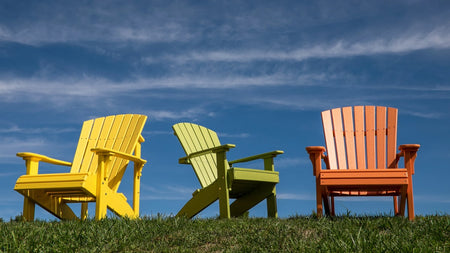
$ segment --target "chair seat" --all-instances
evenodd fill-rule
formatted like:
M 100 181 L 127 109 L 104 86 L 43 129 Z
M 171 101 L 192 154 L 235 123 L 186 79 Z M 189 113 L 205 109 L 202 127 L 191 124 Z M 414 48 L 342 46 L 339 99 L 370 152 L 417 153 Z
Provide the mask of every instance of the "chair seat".
M 321 185 L 326 186 L 338 186 L 339 189 L 346 189 L 357 188 L 361 190 L 368 190 L 372 189 L 377 186 L 386 186 L 393 185 L 391 186 L 408 185 L 408 173 L 406 169 L 362 169 L 360 170 L 325 170 L 321 171 L 319 176 Z M 367 186 L 367 189 L 360 189 L 365 186 Z
M 88 174 L 89 173 L 54 173 L 56 174 L 25 175 L 21 176 L 17 181 L 14 190 L 21 192 L 32 190 L 45 190 L 46 193 L 50 195 L 82 195 L 83 193 L 91 196 L 95 196 L 96 188 L 95 190 L 96 177 Z
M 231 198 L 237 198 L 246 194 L 247 193 L 252 191 L 258 187 L 262 185 L 276 185 L 279 181 L 279 173 L 276 171 L 270 171 L 253 169 L 241 168 L 232 168 L 228 170 L 229 187 L 231 188 L 230 195 Z

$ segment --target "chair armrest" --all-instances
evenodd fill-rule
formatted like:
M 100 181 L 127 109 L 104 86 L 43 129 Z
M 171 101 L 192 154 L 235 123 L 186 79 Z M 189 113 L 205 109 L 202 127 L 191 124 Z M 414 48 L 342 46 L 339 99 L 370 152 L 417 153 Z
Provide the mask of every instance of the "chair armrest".
M 28 160 L 36 162 L 41 162 L 39 161 L 45 162 L 50 164 L 67 166 L 71 166 L 73 164 L 70 162 L 68 162 L 52 158 L 42 155 L 34 153 L 26 152 L 22 152 L 15 154 L 19 157 L 21 157 L 25 160 Z
M 276 150 L 274 151 L 273 151 L 265 153 L 252 156 L 240 159 L 234 160 L 229 162 L 229 166 L 230 165 L 237 163 L 240 163 L 247 162 L 259 159 L 262 159 L 273 158 L 280 154 L 282 154 L 285 152 L 280 150 Z
M 90 150 L 98 155 L 109 155 L 118 157 L 132 161 L 136 163 L 145 164 L 147 161 L 136 156 L 121 152 L 110 149 L 102 148 L 94 148 Z
M 327 158 L 324 154 L 325 150 L 326 151 L 325 147 L 321 146 L 309 146 L 305 148 L 308 153 L 313 166 L 313 175 L 315 176 L 319 176 L 320 171 L 322 168 L 321 160 L 322 158 L 326 159 Z
M 190 159 L 207 154 L 211 153 L 226 152 L 230 149 L 235 147 L 235 145 L 233 144 L 225 144 L 223 145 L 199 151 L 192 153 L 185 157 L 180 158 L 179 161 L 180 164 L 190 164 Z
M 420 147 L 420 144 L 404 144 L 399 146 L 399 149 L 402 153 L 403 151 L 412 152 L 417 152 Z
M 407 169 L 413 174 L 414 174 L 414 162 L 417 155 L 417 151 L 419 150 L 420 146 L 419 144 L 404 144 L 399 146 L 399 148 L 400 152 L 396 155 L 397 162 L 400 157 L 404 157 L 405 167 Z

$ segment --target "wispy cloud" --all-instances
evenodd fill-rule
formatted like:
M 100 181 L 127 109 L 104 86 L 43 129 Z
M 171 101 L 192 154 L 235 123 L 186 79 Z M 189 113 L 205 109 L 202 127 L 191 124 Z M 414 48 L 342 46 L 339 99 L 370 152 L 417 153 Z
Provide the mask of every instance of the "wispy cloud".
M 208 111 L 203 108 L 202 108 L 196 107 L 198 108 L 192 108 L 180 111 L 174 110 L 175 111 L 163 110 L 151 110 L 144 112 L 151 118 L 157 120 L 173 120 L 186 119 L 195 120 L 200 117 L 214 117 L 215 113 L 210 111 Z
M 144 192 L 146 193 L 141 195 L 141 200 L 187 200 L 193 195 L 191 195 L 194 189 L 180 186 L 176 186 L 166 185 L 155 187 L 144 184 L 141 184 L 141 189 L 142 187 L 141 193 Z
M 182 54 L 170 56 L 165 56 L 165 60 L 181 63 L 196 61 L 205 62 L 242 62 L 265 61 L 302 61 L 313 58 L 334 58 L 360 56 L 367 56 L 379 54 L 397 54 L 426 49 L 443 49 L 450 48 L 450 29 L 447 27 L 440 27 L 430 31 L 421 31 L 405 34 L 400 34 L 394 37 L 376 38 L 371 38 L 361 41 L 357 41 L 345 38 L 329 43 L 322 43 L 318 45 L 295 48 L 284 51 L 269 50 L 265 49 L 250 49 L 246 48 L 242 49 L 206 51 L 191 52 L 187 54 Z M 148 62 L 152 63 L 156 60 L 151 57 L 143 59 Z
M 277 193 L 277 197 L 278 199 L 287 200 L 315 200 L 315 196 L 312 194 L 307 194 L 289 193 Z
M 48 133 L 55 134 L 71 132 L 75 132 L 79 131 L 79 129 L 71 128 L 23 128 L 16 126 L 12 126 L 8 128 L 0 128 L 0 134 L 16 133 L 27 134 L 35 134 Z

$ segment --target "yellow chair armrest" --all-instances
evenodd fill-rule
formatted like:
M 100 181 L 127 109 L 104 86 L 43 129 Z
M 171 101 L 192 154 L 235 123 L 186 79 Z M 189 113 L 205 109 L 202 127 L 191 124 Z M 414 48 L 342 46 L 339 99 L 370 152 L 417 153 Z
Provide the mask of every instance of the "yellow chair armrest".
M 68 162 L 52 158 L 42 155 L 34 153 L 26 152 L 22 152 L 15 154 L 19 157 L 21 157 L 25 160 L 28 160 L 37 162 L 41 162 L 40 161 L 56 165 L 70 166 L 73 164 L 70 162 Z
M 132 161 L 136 163 L 138 163 L 145 164 L 147 161 L 139 157 L 125 153 L 118 151 L 110 149 L 102 148 L 94 148 L 90 150 L 98 155 L 100 155 L 104 154 L 118 157 Z

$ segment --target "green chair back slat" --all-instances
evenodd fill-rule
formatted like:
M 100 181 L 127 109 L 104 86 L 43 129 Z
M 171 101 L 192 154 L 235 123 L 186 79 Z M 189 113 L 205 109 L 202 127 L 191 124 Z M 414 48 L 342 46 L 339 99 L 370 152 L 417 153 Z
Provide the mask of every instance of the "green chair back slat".
M 214 131 L 198 125 L 190 123 L 178 123 L 173 126 L 174 131 L 187 155 L 203 150 L 221 145 L 217 135 Z M 217 163 L 215 154 L 211 153 L 190 159 L 191 164 L 202 187 L 205 187 L 209 185 L 217 179 Z

